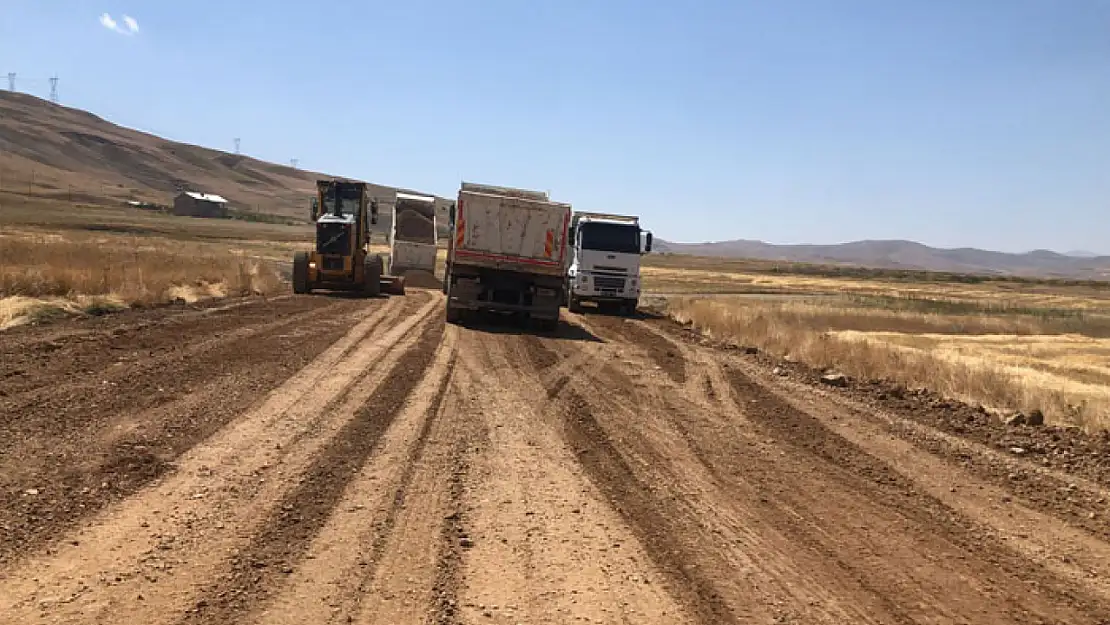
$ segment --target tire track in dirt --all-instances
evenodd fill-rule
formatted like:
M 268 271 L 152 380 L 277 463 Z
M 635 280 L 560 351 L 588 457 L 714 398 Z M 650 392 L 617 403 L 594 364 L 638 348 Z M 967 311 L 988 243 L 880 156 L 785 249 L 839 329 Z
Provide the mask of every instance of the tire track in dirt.
M 463 544 L 469 545 L 465 519 L 466 482 L 471 469 L 469 457 L 474 452 L 475 424 L 470 424 L 469 430 L 457 439 L 451 451 L 448 485 L 448 514 L 443 522 L 439 538 L 436 571 L 432 592 L 434 605 L 433 622 L 437 625 L 456 625 L 460 623 L 459 616 L 458 594 L 463 581 Z M 488 447 L 488 440 L 482 437 L 481 442 Z
M 104 380 L 113 381 L 128 380 L 132 375 L 130 368 L 148 369 L 179 364 L 191 356 L 278 325 L 291 323 L 293 319 L 314 313 L 327 317 L 331 309 L 344 308 L 353 311 L 357 305 L 353 302 L 297 298 L 255 302 L 236 308 L 204 315 L 180 315 L 150 323 L 107 325 L 118 321 L 111 316 L 100 319 L 99 329 L 89 329 L 59 335 L 49 326 L 38 328 L 39 332 L 27 333 L 22 340 L 9 343 L 7 333 L 0 356 L 0 396 L 8 405 L 21 395 L 41 391 L 29 398 L 40 402 L 56 391 L 59 379 L 86 390 L 94 390 Z M 197 339 L 191 342 L 180 342 L 185 336 Z M 17 408 L 20 404 L 11 403 L 8 408 Z M 93 376 L 97 379 L 87 382 L 88 376 Z
M 1042 563 L 1046 570 L 1072 586 L 1086 589 L 1110 606 L 1110 545 L 1103 536 L 1086 532 L 1086 527 L 1078 527 L 1072 518 L 1055 516 L 1020 502 L 1006 490 L 980 478 L 962 462 L 960 466 L 951 463 L 952 453 L 940 453 L 919 447 L 900 427 L 907 424 L 830 393 L 805 387 L 798 383 L 781 379 L 767 386 L 785 402 L 817 418 L 829 429 L 870 455 L 882 461 L 936 499 L 982 527 L 987 527 L 1026 559 Z M 745 363 L 737 363 L 747 375 L 754 377 L 760 374 Z
M 1037 563 L 1023 557 L 995 539 L 991 533 L 923 491 L 910 480 L 825 427 L 815 418 L 796 409 L 734 368 L 730 378 L 735 396 L 747 400 L 743 412 L 763 431 L 773 436 L 777 444 L 796 451 L 799 458 L 815 458 L 819 464 L 801 473 L 822 475 L 822 482 L 869 500 L 876 507 L 915 535 L 916 545 L 905 545 L 901 550 L 913 552 L 930 543 L 930 553 L 955 556 L 943 565 L 951 573 L 976 582 L 983 592 L 995 598 L 990 609 L 978 615 L 994 622 L 1023 622 L 1098 623 L 1110 619 L 1110 612 L 1100 601 L 1060 580 Z M 824 551 L 826 560 L 834 562 L 879 597 L 892 593 L 912 596 L 924 589 L 911 586 L 924 580 L 909 578 L 899 581 L 900 573 L 892 559 L 894 542 L 881 540 L 875 546 L 886 544 L 888 551 L 871 550 L 860 535 L 842 534 L 837 542 L 849 541 L 837 547 L 829 541 L 828 531 L 804 522 L 791 523 L 784 507 L 771 514 L 787 522 L 780 526 L 801 544 Z M 766 497 L 769 503 L 801 510 L 814 504 L 800 496 L 821 491 L 805 487 L 796 490 L 772 489 Z M 785 476 L 782 471 L 748 462 L 731 475 L 767 484 Z M 952 608 L 963 593 L 955 593 L 950 585 L 946 592 L 938 588 L 934 599 L 948 601 Z M 1021 586 L 1036 588 L 1036 594 L 1009 590 Z M 908 623 L 922 615 L 903 614 Z M 969 602 L 963 609 L 972 609 L 972 597 L 963 597 Z M 869 557 L 858 562 L 859 555 L 871 552 Z M 836 493 L 828 488 L 824 496 L 831 497 Z
M 687 380 L 687 365 L 681 349 L 676 343 L 662 335 L 648 330 L 632 319 L 599 315 L 594 315 L 587 317 L 581 316 L 587 328 L 595 328 L 609 335 L 646 350 L 648 355 L 655 364 L 669 376 L 672 381 L 678 384 L 685 384 Z
M 450 436 L 453 425 L 442 416 L 450 411 L 449 387 L 453 379 L 457 352 L 457 332 L 448 326 L 430 366 L 394 421 L 378 440 L 370 459 L 345 488 L 342 498 L 274 599 L 251 620 L 262 625 L 365 622 L 359 615 L 390 615 L 398 595 L 408 597 L 422 588 L 430 595 L 416 604 L 430 611 L 435 546 L 442 518 L 445 464 L 440 450 Z M 392 622 L 409 622 L 413 619 L 399 617 Z
M 111 622 L 125 614 L 149 624 L 171 621 L 196 601 L 194 588 L 202 588 L 225 567 L 228 553 L 247 545 L 257 529 L 329 442 L 383 382 L 382 376 L 418 341 L 413 330 L 442 304 L 438 297 L 429 300 L 416 312 L 382 333 L 373 332 L 380 321 L 380 310 L 357 323 L 347 334 L 258 405 L 179 460 L 174 474 L 105 512 L 90 527 L 70 537 L 80 539 L 8 573 L 0 587 L 0 612 L 25 615 L 22 622 L 71 622 L 77 614 L 94 615 L 97 622 Z
M 616 390 L 638 386 L 615 366 L 625 365 L 625 360 L 607 357 L 582 370 L 586 378 L 569 386 L 579 402 L 579 418 L 589 426 L 579 440 L 586 451 L 591 440 L 604 441 L 602 459 L 620 468 L 598 476 L 608 487 L 614 507 L 630 512 L 628 523 L 637 527 L 647 545 L 661 539 L 666 547 L 648 549 L 658 566 L 668 572 L 672 594 L 682 597 L 689 610 L 706 622 L 718 622 L 718 611 L 730 611 L 733 622 L 788 622 L 801 617 L 793 604 L 822 606 L 806 615 L 806 622 L 850 622 L 851 617 L 815 585 L 808 572 L 790 560 L 791 547 L 775 540 L 773 527 L 748 527 L 759 520 L 744 512 L 750 496 L 729 495 L 719 492 L 718 480 L 706 469 L 707 458 L 688 446 L 688 434 L 671 428 L 666 397 L 684 390 L 665 387 L 650 389 L 650 383 L 661 383 L 659 376 L 649 377 L 649 385 L 630 402 Z M 625 504 L 628 472 L 636 476 L 638 507 Z M 697 403 L 683 404 L 688 410 L 703 410 Z M 627 366 L 634 369 L 643 366 L 631 361 Z M 614 345 L 613 350 L 626 351 L 624 345 Z
M 690 564 L 698 560 L 697 555 L 674 537 L 681 536 L 684 528 L 675 522 L 678 517 L 663 509 L 647 485 L 640 480 L 611 442 L 607 433 L 598 423 L 585 399 L 573 389 L 566 392 L 566 434 L 568 442 L 576 451 L 580 462 L 596 485 L 633 530 L 656 566 L 668 579 L 676 596 L 701 623 L 708 625 L 742 622 L 719 594 L 712 579 Z
M 392 625 L 396 623 L 415 623 L 450 622 L 457 604 L 455 593 L 458 587 L 461 538 L 463 534 L 463 510 L 460 504 L 462 478 L 466 473 L 466 455 L 472 453 L 475 442 L 471 434 L 469 418 L 457 412 L 455 398 L 446 396 L 454 381 L 445 379 L 436 403 L 429 408 L 425 444 L 413 465 L 404 503 L 398 510 L 397 519 L 392 532 L 386 535 L 372 577 L 367 577 L 363 585 L 359 615 L 353 620 L 360 625 Z
M 571 382 L 572 370 L 552 379 L 548 376 L 548 397 L 554 399 L 562 413 L 563 436 L 591 481 L 604 495 L 612 508 L 618 513 L 645 549 L 648 556 L 667 581 L 672 594 L 698 622 L 708 624 L 737 623 L 742 622 L 724 601 L 709 575 L 691 564 L 697 561 L 696 552 L 678 537 L 684 534 L 680 517 L 658 499 L 651 486 L 644 482 L 613 443 L 605 428 L 596 419 L 590 402 L 583 395 L 579 385 Z M 570 360 L 548 348 L 543 340 L 532 336 L 524 338 L 524 352 L 536 369 L 560 371 L 561 367 L 550 363 Z M 599 361 L 588 364 L 601 369 L 606 366 Z
M 591 389 L 590 397 L 577 396 L 594 415 L 605 414 L 605 426 L 595 416 L 594 423 L 610 432 L 610 440 L 631 471 L 656 476 L 640 478 L 652 488 L 657 501 L 678 496 L 665 516 L 685 519 L 680 537 L 689 542 L 706 520 L 716 526 L 686 563 L 714 571 L 712 552 L 730 553 L 738 544 L 763 558 L 756 568 L 764 568 L 776 560 L 797 562 L 806 572 L 768 569 L 755 582 L 771 591 L 778 579 L 802 593 L 793 599 L 751 595 L 755 605 L 764 600 L 784 607 L 778 617 L 843 622 L 843 617 L 865 622 L 915 622 L 929 614 L 957 619 L 978 613 L 980 622 L 1088 622 L 1103 617 L 1099 600 L 1084 591 L 1072 592 L 1073 578 L 1056 579 L 1031 560 L 1013 554 L 995 540 L 986 552 L 978 543 L 951 545 L 947 525 L 954 521 L 929 509 L 907 518 L 902 507 L 916 508 L 924 489 L 902 484 L 891 500 L 870 501 L 873 489 L 887 489 L 885 475 L 850 469 L 841 480 L 820 478 L 830 472 L 808 454 L 791 454 L 783 441 L 800 436 L 797 431 L 769 440 L 743 413 L 764 408 L 760 399 L 734 392 L 740 403 L 736 423 L 704 406 L 703 397 L 689 389 L 662 388 L 641 398 L 649 406 L 622 408 L 619 402 L 601 400 L 621 388 L 630 388 L 625 378 L 605 369 L 624 362 L 610 357 L 584 367 L 589 381 L 569 384 L 570 390 Z M 706 502 L 686 512 L 681 491 L 668 493 L 667 484 L 691 480 Z M 680 463 L 684 453 L 710 473 L 710 480 L 700 487 L 691 466 Z M 804 603 L 807 595 L 829 607 L 823 619 Z M 965 580 L 929 598 L 928 585 L 950 581 Z M 666 417 L 674 434 L 655 430 L 652 414 Z M 1055 591 L 1055 595 L 1041 587 L 1028 596 L 1024 582 L 1032 577 Z M 842 515 L 853 509 L 868 519 L 862 526 Z M 986 609 L 979 591 L 1000 598 Z M 754 604 L 728 592 L 729 605 Z M 636 424 L 624 426 L 613 420 L 623 413 Z M 836 616 L 839 601 L 849 612 Z M 856 613 L 870 603 L 878 610 Z M 781 414 L 766 418 L 789 423 Z M 944 513 L 966 524 L 953 510 Z M 923 613 L 917 603 L 935 606 Z M 660 475 L 670 465 L 677 473 Z M 700 376 L 700 364 L 689 372 Z M 890 534 L 880 528 L 899 527 Z M 898 534 L 908 537 L 899 545 Z
M 713 483 L 730 494 L 728 500 L 750 502 L 743 525 L 759 532 L 750 549 L 783 533 L 774 551 L 807 564 L 807 572 L 821 572 L 806 583 L 806 575 L 794 577 L 799 582 L 824 586 L 836 593 L 824 601 L 837 601 L 836 597 L 850 597 L 862 607 L 862 597 L 871 597 L 880 611 L 857 614 L 855 620 L 915 622 L 924 615 L 917 609 L 907 610 L 903 607 L 920 601 L 935 606 L 931 614 L 960 618 L 975 613 L 994 622 L 1039 622 L 1025 612 L 1083 620 L 1073 610 L 1074 601 L 1068 584 L 1053 580 L 1060 593 L 1048 602 L 1005 590 L 1022 584 L 1021 572 L 1039 569 L 1035 562 L 1011 556 L 1010 576 L 1000 575 L 994 570 L 996 558 L 989 553 L 952 547 L 942 525 L 917 517 L 916 525 L 899 530 L 914 539 L 903 545 L 879 534 L 879 541 L 872 538 L 886 516 L 896 525 L 900 517 L 887 506 L 868 513 L 855 491 L 870 493 L 870 476 L 851 469 L 852 480 L 863 482 L 848 487 L 849 480 L 843 480 L 846 499 L 832 481 L 811 479 L 829 471 L 818 465 L 806 468 L 807 462 L 783 461 L 782 442 L 799 433 L 786 434 L 771 444 L 759 437 L 760 428 L 747 421 L 744 411 L 762 406 L 760 401 L 738 394 L 738 422 L 732 423 L 696 406 L 699 397 L 687 397 L 664 388 L 654 400 L 668 416 L 674 429 L 698 460 L 713 476 Z M 980 587 L 987 579 L 985 593 L 1008 596 L 1014 611 L 1001 618 L 997 605 L 987 610 L 973 604 L 983 595 L 971 594 L 961 584 L 928 597 L 928 587 L 954 574 Z M 853 522 L 837 527 L 834 512 L 855 509 L 874 520 L 859 527 Z M 955 566 L 941 567 L 931 562 L 946 555 L 957 558 Z M 672 452 L 648 461 L 653 465 L 675 460 L 678 455 Z M 1098 603 L 1080 591 L 1079 604 L 1091 607 Z M 898 494 L 913 501 L 921 494 L 912 488 Z M 901 557 L 904 562 L 918 562 L 914 569 L 895 563 Z M 778 424 L 790 421 L 777 414 L 771 418 Z M 718 508 L 722 520 L 728 517 L 727 506 Z M 766 459 L 756 463 L 742 460 L 754 456 Z M 805 620 L 812 622 L 817 615 L 806 613 Z M 911 598 L 924 592 L 923 599 Z
M 146 334 L 157 334 L 157 330 L 170 326 L 189 329 L 189 324 L 211 318 L 219 325 L 219 314 L 234 310 L 237 314 L 252 315 L 255 308 L 276 308 L 286 306 L 295 296 L 284 295 L 273 297 L 254 297 L 203 301 L 185 305 L 174 304 L 132 308 L 106 315 L 66 319 L 43 325 L 22 325 L 3 331 L 4 340 L 0 347 L 0 364 L 0 378 L 21 364 L 19 358 L 29 353 L 50 352 L 63 348 L 92 343 L 104 342 L 127 337 L 131 340 L 140 340 Z
M 646 484 L 679 486 L 669 497 L 689 498 L 686 505 L 672 506 L 671 517 L 685 516 L 682 527 L 712 527 L 711 531 L 696 541 L 688 528 L 691 544 L 702 544 L 689 550 L 692 568 L 715 561 L 705 554 L 721 552 L 723 560 L 709 566 L 722 572 L 731 566 L 757 573 L 744 575 L 751 580 L 729 590 L 732 605 L 745 604 L 743 621 L 763 611 L 776 622 L 842 622 L 848 618 L 900 623 L 915 622 L 889 597 L 863 577 L 851 574 L 854 567 L 818 540 L 805 533 L 783 536 L 782 527 L 790 526 L 799 513 L 795 509 L 776 506 L 765 486 L 782 480 L 786 475 L 773 477 L 773 472 L 760 472 L 762 478 L 749 485 L 747 476 L 730 470 L 738 458 L 749 456 L 753 447 L 760 445 L 736 410 L 743 414 L 743 407 L 722 403 L 719 395 L 730 401 L 733 395 L 726 376 L 714 359 L 686 346 L 680 346 L 691 374 L 683 387 L 649 382 L 626 416 L 651 436 L 619 436 L 626 455 L 651 469 L 641 480 Z M 616 389 L 626 385 L 616 373 L 600 363 L 590 374 L 594 385 Z M 614 415 L 621 413 L 610 404 L 587 401 L 592 410 Z M 839 607 L 835 593 L 855 594 L 856 606 Z M 656 489 L 656 499 L 667 498 L 666 489 Z M 713 379 L 721 391 L 706 392 L 704 383 L 713 389 Z M 652 329 L 631 321 L 644 332 L 656 334 Z M 745 442 L 739 446 L 729 444 L 738 435 Z M 798 554 L 799 544 L 808 553 Z M 835 579 L 831 585 L 820 579 Z M 790 604 L 807 605 L 800 609 Z
M 564 439 L 562 409 L 547 399 L 540 380 L 551 375 L 562 356 L 544 357 L 535 365 L 527 354 L 534 348 L 535 335 L 479 330 L 465 332 L 465 346 L 460 351 L 465 412 L 482 422 L 489 437 L 488 448 L 472 456 L 463 494 L 466 513 L 462 520 L 474 546 L 463 550 L 463 583 L 459 591 L 458 622 L 559 624 L 571 622 L 608 623 L 691 623 L 681 604 L 667 591 L 667 578 L 653 566 L 644 546 L 591 480 Z M 567 327 L 545 341 L 587 349 L 601 344 L 596 337 L 576 327 Z M 574 368 L 567 368 L 568 375 L 580 375 Z
M 771 359 L 765 356 L 741 357 L 733 350 L 718 347 L 703 350 L 734 356 L 732 360 L 772 387 L 787 385 L 804 397 L 818 396 L 829 405 L 848 407 L 851 411 L 883 426 L 891 436 L 909 441 L 930 454 L 944 458 L 964 471 L 1013 495 L 1014 499 L 1044 514 L 1057 517 L 1104 540 L 1110 538 L 1110 526 L 1106 525 L 1107 503 L 1110 499 L 1110 482 L 1100 450 L 1106 446 L 1096 437 L 1056 428 L 1004 428 L 980 410 L 926 394 L 907 393 L 904 388 L 882 383 L 854 383 L 845 391 L 835 391 L 816 384 L 816 375 L 802 367 L 791 367 L 803 377 L 770 375 Z M 689 329 L 679 327 L 671 321 L 653 324 L 655 329 L 687 344 L 698 342 Z M 1110 433 L 1102 433 L 1101 438 L 1110 441 Z M 1024 450 L 1025 454 L 1014 454 L 1013 448 Z
M 168 471 L 176 457 L 223 426 L 263 394 L 279 385 L 296 368 L 305 364 L 348 331 L 355 307 L 312 304 L 312 309 L 242 329 L 241 340 L 250 340 L 250 350 L 237 343 L 215 344 L 204 335 L 201 342 L 210 345 L 206 351 L 186 349 L 191 358 L 180 357 L 177 350 L 171 351 L 172 360 L 143 364 L 137 372 L 132 365 L 124 367 L 134 375 L 114 374 L 117 386 L 99 385 L 93 389 L 69 387 L 65 381 L 54 385 L 58 401 L 65 401 L 65 409 L 59 412 L 54 401 L 9 412 L 14 418 L 5 429 L 5 451 L 0 456 L 0 563 L 11 563 L 15 558 L 45 546 L 81 520 L 143 487 Z M 316 332 L 288 334 L 290 328 L 312 318 Z M 161 339 L 176 344 L 188 339 L 177 334 Z M 39 491 L 35 497 L 23 494 L 29 487 Z M 238 320 L 249 324 L 255 317 Z M 41 427 L 51 421 L 48 432 Z
M 405 354 L 386 376 L 386 381 L 366 402 L 355 418 L 347 423 L 319 453 L 294 490 L 281 499 L 278 507 L 247 546 L 231 561 L 228 573 L 207 590 L 182 622 L 187 624 L 235 622 L 264 607 L 309 547 L 311 540 L 330 517 L 346 486 L 370 457 L 380 440 L 432 361 L 442 334 L 442 326 L 433 323 L 426 326 L 415 348 Z

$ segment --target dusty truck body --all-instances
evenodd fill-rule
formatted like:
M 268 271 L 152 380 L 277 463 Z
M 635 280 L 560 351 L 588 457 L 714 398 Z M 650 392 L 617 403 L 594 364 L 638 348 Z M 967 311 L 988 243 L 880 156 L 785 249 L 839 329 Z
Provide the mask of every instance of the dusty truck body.
M 402 275 L 404 271 L 419 270 L 434 273 L 437 249 L 435 197 L 397 192 L 394 205 L 390 241 L 391 274 Z
M 567 260 L 567 234 L 572 213 L 570 205 L 551 201 L 546 193 L 463 182 L 450 216 L 451 224 L 444 287 L 447 297 L 447 321 L 457 324 L 467 312 L 483 310 L 512 313 L 534 320 L 544 329 L 555 329 L 561 305 L 566 298 L 563 291 Z

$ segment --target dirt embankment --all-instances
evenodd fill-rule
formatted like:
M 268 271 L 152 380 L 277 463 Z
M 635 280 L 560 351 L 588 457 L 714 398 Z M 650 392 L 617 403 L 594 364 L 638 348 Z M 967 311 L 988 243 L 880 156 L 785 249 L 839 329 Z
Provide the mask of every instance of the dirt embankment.
M 1093 460 L 1041 461 L 1051 453 L 1013 454 L 957 409 L 904 398 L 881 399 L 867 388 L 823 388 L 802 371 L 778 376 L 761 356 L 702 345 L 663 320 L 568 315 L 555 337 L 520 334 L 512 328 L 444 325 L 441 293 L 416 291 L 403 298 L 364 300 L 316 296 L 155 311 L 20 330 L 0 347 L 0 499 L 0 614 L 19 623 L 701 623 L 1105 623 L 1110 619 L 1110 538 L 1104 529 L 1108 485 Z

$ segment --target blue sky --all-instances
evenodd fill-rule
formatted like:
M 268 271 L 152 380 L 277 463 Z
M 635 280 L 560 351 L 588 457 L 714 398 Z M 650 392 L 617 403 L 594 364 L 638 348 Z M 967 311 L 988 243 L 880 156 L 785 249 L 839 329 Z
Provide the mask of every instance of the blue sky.
M 61 103 L 90 110 L 112 121 L 175 139 L 230 150 L 240 136 L 244 153 L 282 163 L 298 157 L 302 167 L 452 196 L 461 179 L 544 189 L 580 209 L 635 213 L 660 237 L 682 241 L 746 238 L 781 243 L 832 243 L 859 239 L 900 238 L 948 247 L 968 245 L 1015 252 L 1034 248 L 1110 250 L 1110 0 L 797 0 L 654 2 L 626 0 L 417 0 L 385 2 L 58 0 L 5 0 L 0 15 L 0 74 L 18 71 L 18 90 L 48 95 L 48 76 L 58 73 Z M 100 20 L 112 15 L 113 31 Z

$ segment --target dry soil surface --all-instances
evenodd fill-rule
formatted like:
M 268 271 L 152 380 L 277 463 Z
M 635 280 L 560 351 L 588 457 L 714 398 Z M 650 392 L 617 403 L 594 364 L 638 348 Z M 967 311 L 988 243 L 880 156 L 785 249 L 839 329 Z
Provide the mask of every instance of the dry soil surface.
M 1106 533 L 1108 485 L 1096 475 L 1044 464 L 937 425 L 925 406 L 886 406 L 845 389 L 820 387 L 801 377 L 776 375 L 757 357 L 697 343 L 663 320 L 567 315 L 555 335 L 530 334 L 507 326 L 445 326 L 441 293 L 415 290 L 405 297 L 368 300 L 305 296 L 139 312 L 0 334 L 0 623 L 208 624 L 225 623 L 623 623 L 650 624 L 806 623 L 1110 623 L 1110 537 Z M 1047 497 L 1029 487 L 1031 477 L 1059 494 Z

